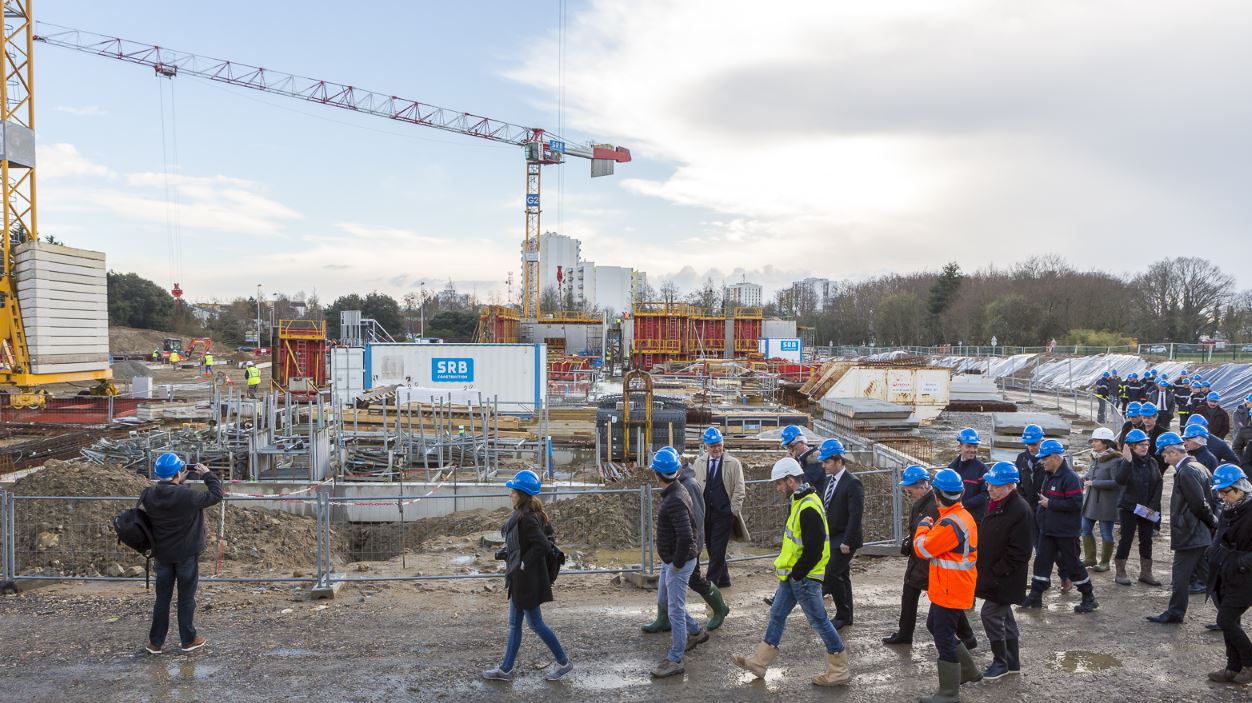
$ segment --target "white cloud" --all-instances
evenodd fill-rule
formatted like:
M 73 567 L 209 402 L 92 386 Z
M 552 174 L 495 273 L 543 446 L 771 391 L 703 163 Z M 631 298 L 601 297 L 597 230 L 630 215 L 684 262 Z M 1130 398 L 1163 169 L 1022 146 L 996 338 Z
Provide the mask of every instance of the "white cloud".
M 111 113 L 95 105 L 88 105 L 84 106 L 57 106 L 54 110 L 79 116 L 106 116 Z
M 45 180 L 80 177 L 92 177 L 112 179 L 116 174 L 105 166 L 95 163 L 81 154 L 74 145 L 66 143 L 53 143 L 49 144 L 36 144 L 36 165 L 39 179 Z
M 711 211 L 700 230 L 669 241 L 635 235 L 616 249 L 649 255 L 647 267 L 673 273 L 689 262 L 722 270 L 774 268 L 850 278 L 863 271 L 935 268 L 953 258 L 967 268 L 1009 263 L 1037 253 L 1059 252 L 1077 263 L 1114 262 L 1114 271 L 1138 268 L 1177 251 L 1179 242 L 1248 259 L 1252 252 L 1245 184 L 1252 179 L 1252 154 L 1252 92 L 1239 90 L 1252 56 L 1246 37 L 1252 6 L 1233 0 L 1218 0 L 1200 5 L 1063 0 L 1033 4 L 993 2 L 787 3 L 766 7 L 749 0 L 640 1 L 627 4 L 600 0 L 572 18 L 567 34 L 565 78 L 569 125 L 631 148 L 637 162 L 617 169 L 620 186 L 663 203 Z M 554 96 L 557 87 L 552 45 L 540 41 L 511 77 Z M 632 175 L 659 164 L 673 166 L 668 176 Z

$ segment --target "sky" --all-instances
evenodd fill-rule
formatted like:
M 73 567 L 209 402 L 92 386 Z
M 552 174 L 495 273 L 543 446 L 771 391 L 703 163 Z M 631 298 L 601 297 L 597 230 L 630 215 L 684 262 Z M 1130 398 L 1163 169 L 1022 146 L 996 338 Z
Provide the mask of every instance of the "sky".
M 1034 255 L 1059 254 L 1080 268 L 1132 274 L 1163 258 L 1187 254 L 1211 259 L 1252 288 L 1252 128 L 1252 42 L 1252 4 L 1235 0 L 1197 3 L 1057 0 L 1041 3 L 968 0 L 890 2 L 570 1 L 562 8 L 561 2 L 374 3 L 286 2 L 206 4 L 66 0 L 36 5 L 36 20 L 337 82 L 560 133 L 569 141 L 626 145 L 634 157 L 611 177 L 592 179 L 583 160 L 544 169 L 542 227 L 580 238 L 586 259 L 645 270 L 653 283 L 752 280 L 772 290 L 807 276 L 844 279 L 939 268 L 951 260 L 968 270 L 1008 265 Z M 71 246 L 106 251 L 110 268 L 181 286 L 192 301 L 300 292 L 327 300 L 351 292 L 405 293 L 454 286 L 496 303 L 519 291 L 525 168 L 520 148 L 191 78 L 158 79 L 149 68 L 38 44 L 35 51 L 39 229 Z

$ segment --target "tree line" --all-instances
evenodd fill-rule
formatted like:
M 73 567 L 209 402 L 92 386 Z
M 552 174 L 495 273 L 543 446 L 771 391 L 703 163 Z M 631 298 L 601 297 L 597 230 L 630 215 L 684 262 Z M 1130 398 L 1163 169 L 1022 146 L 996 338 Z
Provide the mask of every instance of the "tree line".
M 950 262 L 938 271 L 884 275 L 860 281 L 840 281 L 829 299 L 819 301 L 810 287 L 797 285 L 778 291 L 766 308 L 767 315 L 796 318 L 800 325 L 813 328 L 816 343 L 897 345 L 987 344 L 994 335 L 1000 345 L 1040 346 L 1055 338 L 1059 344 L 1122 345 L 1131 341 L 1196 343 L 1201 336 L 1219 334 L 1234 343 L 1252 342 L 1252 290 L 1239 291 L 1234 278 L 1204 258 L 1180 257 L 1158 261 L 1139 274 L 1121 276 L 1097 270 L 1079 271 L 1057 255 L 1029 259 L 1004 269 L 992 267 L 965 273 L 957 262 Z

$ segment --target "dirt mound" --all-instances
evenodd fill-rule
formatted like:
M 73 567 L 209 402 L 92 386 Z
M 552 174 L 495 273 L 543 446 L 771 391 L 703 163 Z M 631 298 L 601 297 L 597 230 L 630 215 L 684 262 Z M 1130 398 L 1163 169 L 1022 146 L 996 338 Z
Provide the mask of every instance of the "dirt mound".
M 39 571 L 64 575 L 116 575 L 134 567 L 142 567 L 144 560 L 136 553 L 118 543 L 110 521 L 120 511 L 133 505 L 138 494 L 152 482 L 124 468 L 50 459 L 43 469 L 16 482 L 11 491 L 20 496 L 135 496 L 113 500 L 17 499 L 16 506 L 18 572 Z M 222 546 L 222 560 L 253 574 L 263 571 L 313 570 L 316 560 L 316 527 L 313 519 L 235 504 L 225 505 L 225 542 Z M 201 554 L 202 574 L 212 573 L 218 558 L 218 532 L 223 506 L 210 508 L 205 515 L 209 547 Z
M 162 348 L 163 340 L 168 337 L 183 338 L 180 334 L 156 330 L 132 328 L 119 326 L 109 326 L 110 351 L 115 354 L 139 354 L 150 355 L 153 350 Z
M 136 361 L 124 361 L 113 364 L 111 368 L 114 380 L 118 380 L 128 382 L 132 380 L 136 377 L 149 377 L 153 376 L 152 370 L 143 363 Z

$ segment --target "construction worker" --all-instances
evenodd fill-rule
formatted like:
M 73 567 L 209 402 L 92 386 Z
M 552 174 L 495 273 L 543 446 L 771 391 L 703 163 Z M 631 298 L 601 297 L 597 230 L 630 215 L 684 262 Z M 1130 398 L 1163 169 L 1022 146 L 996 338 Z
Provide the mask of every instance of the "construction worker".
M 154 349 L 151 356 L 151 360 L 155 363 L 160 362 L 161 358 L 161 351 L 158 349 Z
M 1121 410 L 1124 415 L 1127 406 L 1130 401 L 1130 396 L 1129 373 L 1126 378 L 1118 378 L 1117 370 L 1112 373 L 1117 380 L 1117 397 L 1120 403 Z
M 1049 439 L 1040 444 L 1039 458 L 1047 475 L 1041 488 L 1036 518 L 1042 525 L 1042 532 L 1033 569 L 1031 591 L 1023 605 L 1030 608 L 1042 608 L 1042 595 L 1050 586 L 1050 576 L 1054 563 L 1058 562 L 1082 595 L 1081 603 L 1073 608 L 1075 613 L 1091 613 L 1098 607 L 1090 577 L 1079 556 L 1079 537 L 1081 525 L 1082 483 L 1065 458 L 1065 450 L 1059 441 Z
M 1193 402 L 1193 393 L 1191 380 L 1189 376 L 1183 375 L 1180 379 L 1174 386 L 1174 398 L 1176 414 L 1178 418 L 1180 431 L 1185 429 L 1191 410 L 1191 406 Z
M 656 537 L 656 548 L 663 565 L 658 583 L 658 599 L 666 601 L 671 630 L 671 646 L 665 657 L 650 673 L 655 678 L 664 678 L 684 673 L 684 653 L 709 639 L 708 631 L 700 626 L 689 613 L 686 606 L 686 594 L 700 548 L 698 541 L 696 511 L 690 491 L 677 479 L 682 468 L 677 453 L 672 448 L 666 447 L 655 452 L 651 465 L 661 489 L 661 503 L 657 512 Z
M 1226 463 L 1241 464 L 1240 452 L 1235 451 L 1230 443 L 1216 437 L 1209 433 L 1206 442 L 1207 449 L 1217 458 L 1219 464 Z M 1188 419 L 1188 427 L 1192 425 L 1200 425 L 1207 430 L 1208 426 L 1207 418 L 1203 415 L 1193 413 Z
M 1126 378 L 1127 395 L 1130 402 L 1142 402 L 1141 396 L 1142 384 L 1139 379 L 1139 375 L 1135 372 L 1131 372 Z
M 964 509 L 971 514 L 976 522 L 980 521 L 985 512 L 988 501 L 984 479 L 987 466 L 976 456 L 981 439 L 973 428 L 966 427 L 960 430 L 957 437 L 960 455 L 949 464 L 947 468 L 956 471 L 965 483 L 964 498 Z
M 1224 440 L 1229 434 L 1231 425 L 1230 415 L 1220 405 L 1221 397 L 1219 393 L 1210 391 L 1205 395 L 1203 405 L 1194 411 L 1204 416 L 1208 423 L 1207 427 L 1209 434 Z
M 213 355 L 210 352 L 206 351 L 203 357 L 204 369 L 204 375 L 211 377 L 214 363 Z
M 1143 429 L 1143 420 L 1140 414 L 1141 404 L 1136 401 L 1128 404 L 1125 408 L 1123 412 L 1126 419 L 1118 435 L 1118 441 L 1119 445 L 1123 443 L 1125 437 L 1131 430 L 1138 429 Z
M 1178 434 L 1170 432 L 1162 435 L 1156 440 L 1157 453 L 1175 470 L 1173 490 L 1171 495 L 1170 532 L 1171 548 L 1174 552 L 1172 571 L 1171 595 L 1167 609 L 1159 615 L 1146 617 L 1149 621 L 1162 624 L 1182 622 L 1186 613 L 1194 575 L 1200 567 L 1205 553 L 1212 542 L 1212 530 L 1218 525 L 1215 513 L 1216 503 L 1210 491 L 1211 474 L 1206 467 L 1187 453 Z
M 1121 490 L 1114 477 L 1114 469 L 1121 461 L 1115 437 L 1110 429 L 1101 426 L 1092 432 L 1089 442 L 1091 449 L 1091 460 L 1083 480 L 1085 490 L 1082 507 L 1081 537 L 1083 553 L 1083 564 L 1097 572 L 1107 572 L 1115 549 L 1114 536 L 1114 525 L 1118 518 L 1118 502 Z M 1097 561 L 1095 531 L 1098 526 L 1101 539 L 1101 547 Z
M 849 565 L 855 553 L 863 544 L 862 521 L 864 502 L 864 489 L 860 480 L 846 468 L 844 447 L 838 439 L 827 439 L 820 444 L 818 457 L 822 462 L 826 477 L 820 489 L 821 500 L 827 516 L 831 555 L 825 573 L 823 592 L 830 595 L 836 609 L 832 623 L 838 631 L 853 624 L 854 607 Z
M 1142 419 L 1142 428 L 1144 432 L 1148 434 L 1151 442 L 1155 444 L 1157 438 L 1168 431 L 1165 427 L 1158 422 L 1159 416 L 1159 411 L 1153 402 L 1143 402 L 1140 408 L 1140 415 Z M 1156 456 L 1158 463 L 1162 470 L 1167 468 L 1165 463 L 1158 453 Z
M 803 469 L 806 482 L 815 488 L 821 485 L 826 477 L 821 462 L 816 458 L 818 449 L 808 445 L 802 429 L 795 425 L 789 425 L 783 429 L 781 436 L 781 446 L 787 450 L 790 457 L 796 459 Z
M 1127 565 L 1131 544 L 1137 535 L 1139 541 L 1140 571 L 1139 581 L 1152 586 L 1161 585 L 1152 572 L 1152 544 L 1156 526 L 1160 521 L 1163 476 L 1151 452 L 1149 436 L 1139 428 L 1127 433 L 1121 451 L 1122 459 L 1114 470 L 1114 479 L 1122 489 L 1118 503 L 1120 535 L 1115 554 L 1115 583 L 1129 587 L 1132 583 L 1127 573 Z
M 256 399 L 256 392 L 261 382 L 260 370 L 255 365 L 254 361 L 247 361 L 245 368 L 245 376 L 247 387 L 247 393 L 249 399 Z
M 770 474 L 775 488 L 781 495 L 790 497 L 790 508 L 784 531 L 780 553 L 774 562 L 775 572 L 779 582 L 770 612 L 768 625 L 763 639 L 751 656 L 734 655 L 731 660 L 735 665 L 752 673 L 759 678 L 764 678 L 768 667 L 776 658 L 788 616 L 797 604 L 801 607 L 810 625 L 819 635 L 827 651 L 825 671 L 811 681 L 818 686 L 844 685 L 851 681 L 847 648 L 827 616 L 822 600 L 821 584 L 830 555 L 830 546 L 825 512 L 815 491 L 804 479 L 804 470 L 793 457 L 785 457 L 774 464 Z
M 988 513 L 980 526 L 976 595 L 984 599 L 980 616 L 994 657 L 992 664 L 983 673 L 983 679 L 995 680 L 1012 673 L 1020 673 L 1019 633 L 1012 606 L 1022 603 L 1025 599 L 1029 579 L 1029 565 L 1034 543 L 1035 528 L 1031 508 L 1017 489 L 1021 479 L 1018 469 L 1008 462 L 996 462 L 985 476 L 990 498 Z
M 182 358 L 180 354 L 176 351 L 171 351 L 169 355 L 169 361 L 172 365 L 181 362 Z
M 1153 386 L 1147 392 L 1148 400 L 1158 409 L 1159 415 L 1157 422 L 1164 430 L 1168 431 L 1172 423 L 1175 404 L 1175 397 L 1172 389 L 1167 379 L 1163 378 L 1158 378 Z
M 1094 386 L 1094 393 L 1099 402 L 1098 407 L 1098 422 L 1102 423 L 1105 421 L 1106 405 L 1109 401 L 1110 397 L 1112 381 L 1111 373 L 1106 371 L 1102 373 L 1101 378 L 1097 380 Z
M 939 689 L 934 695 L 920 699 L 922 703 L 947 703 L 959 701 L 960 684 L 982 680 L 982 675 L 968 649 L 957 637 L 958 622 L 974 604 L 977 575 L 978 524 L 961 503 L 962 496 L 969 486 L 955 470 L 945 468 L 936 473 L 933 483 L 939 517 L 935 520 L 928 517 L 921 520 L 913 535 L 913 548 L 916 556 L 929 561 L 928 596 L 931 602 L 926 628 L 933 634 L 938 654 Z
M 705 542 L 706 519 L 707 513 L 705 498 L 691 466 L 683 466 L 677 478 L 691 495 L 694 512 L 697 550 L 696 563 L 688 582 L 688 587 L 702 597 L 712 610 L 712 616 L 706 625 L 707 631 L 715 630 L 722 624 L 729 610 L 718 588 L 701 571 L 699 560 L 699 549 Z M 644 632 L 652 633 L 672 631 L 668 616 L 668 605 L 664 600 L 658 599 L 658 609 L 656 621 L 640 626 Z M 678 454 L 673 448 L 664 447 L 659 451 L 668 451 Z
M 1224 464 L 1215 471 L 1212 480 L 1212 487 L 1224 505 L 1209 558 L 1210 574 L 1210 592 L 1218 609 L 1217 622 L 1223 633 L 1226 653 L 1226 667 L 1207 675 L 1210 681 L 1243 685 L 1252 684 L 1252 642 L 1240 624 L 1241 617 L 1252 604 L 1252 575 L 1248 567 L 1252 557 L 1252 515 L 1248 498 L 1252 491 L 1252 485 L 1239 467 L 1232 464 Z
M 741 516 L 743 503 L 746 496 L 746 487 L 741 462 L 726 451 L 722 434 L 716 427 L 708 427 L 703 434 L 704 453 L 693 462 L 694 479 L 701 488 L 705 506 L 704 537 L 709 557 L 707 578 L 719 588 L 726 588 L 731 586 L 726 560 L 728 543 L 732 537 L 745 542 L 750 538 L 746 524 Z M 716 629 L 711 620 L 709 629 Z
M 881 640 L 885 644 L 912 644 L 920 595 L 927 590 L 929 579 L 929 564 L 916 555 L 913 549 L 913 534 L 923 518 L 938 519 L 938 513 L 935 497 L 930 484 L 930 471 L 919 465 L 913 465 L 906 468 L 899 483 L 910 502 L 910 508 L 906 533 L 901 545 L 901 553 L 908 557 L 901 599 L 901 611 L 897 631 Z M 971 650 L 977 647 L 977 642 L 967 617 L 963 617 L 957 628 L 957 637 Z
M 1238 427 L 1232 440 L 1233 451 L 1236 456 L 1236 460 L 1229 462 L 1243 467 L 1247 470 L 1252 470 L 1252 420 Z M 1249 394 L 1240 409 L 1245 417 L 1252 412 L 1252 394 Z

